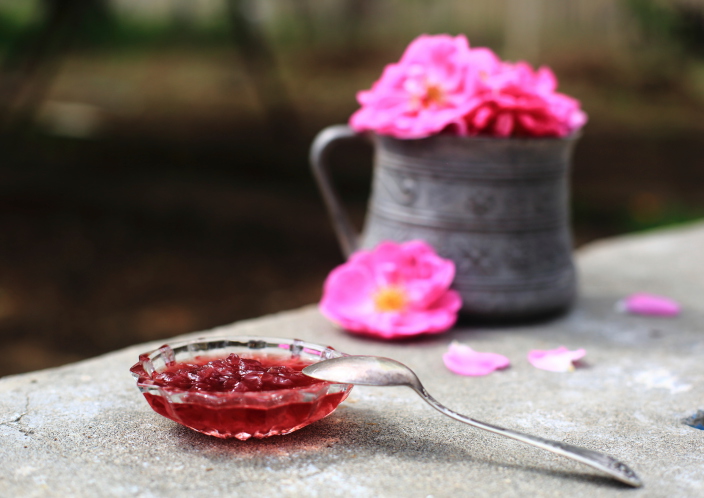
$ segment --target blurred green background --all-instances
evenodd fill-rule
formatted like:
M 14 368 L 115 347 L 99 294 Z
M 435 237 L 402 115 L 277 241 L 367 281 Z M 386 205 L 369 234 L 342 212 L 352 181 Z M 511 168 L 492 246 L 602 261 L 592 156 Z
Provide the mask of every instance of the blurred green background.
M 590 119 L 575 153 L 572 190 L 575 240 L 577 247 L 597 238 L 680 223 L 704 217 L 704 1 L 695 0 L 0 0 L 0 336 L 4 349 L 0 375 L 53 366 L 144 341 L 175 335 L 317 302 L 325 275 L 343 260 L 308 169 L 306 152 L 316 132 L 327 125 L 345 122 L 356 108 L 355 93 L 370 86 L 386 64 L 397 60 L 408 42 L 421 33 L 465 33 L 473 46 L 489 46 L 505 58 L 552 66 L 562 91 L 580 99 Z M 362 222 L 369 185 L 371 151 L 364 143 L 338 150 L 336 176 L 355 220 Z

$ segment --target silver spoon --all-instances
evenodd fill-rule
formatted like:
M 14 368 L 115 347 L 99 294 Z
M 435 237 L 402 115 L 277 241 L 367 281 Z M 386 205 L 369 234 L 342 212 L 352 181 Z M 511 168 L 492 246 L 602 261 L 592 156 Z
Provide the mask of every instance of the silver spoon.
M 642 487 L 642 482 L 634 472 L 625 464 L 608 455 L 571 445 L 521 433 L 472 419 L 448 409 L 433 398 L 425 389 L 413 371 L 399 362 L 387 358 L 371 356 L 345 356 L 315 363 L 304 368 L 302 372 L 310 377 L 331 382 L 372 386 L 407 386 L 413 389 L 431 406 L 442 413 L 458 421 L 549 451 L 583 463 L 602 471 L 622 482 L 634 487 Z

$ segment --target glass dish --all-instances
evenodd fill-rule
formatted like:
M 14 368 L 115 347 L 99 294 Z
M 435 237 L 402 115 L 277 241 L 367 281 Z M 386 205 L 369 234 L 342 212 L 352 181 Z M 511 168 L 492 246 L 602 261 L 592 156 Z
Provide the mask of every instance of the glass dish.
M 331 348 L 294 339 L 255 337 L 234 337 L 201 339 L 167 344 L 154 351 L 140 355 L 139 360 L 130 370 L 137 381 L 138 388 L 154 411 L 165 417 L 197 431 L 221 438 L 236 438 L 242 440 L 287 434 L 306 426 L 329 415 L 349 394 L 353 385 L 322 382 L 310 386 L 264 391 L 234 392 L 200 392 L 156 385 L 152 378 L 152 374 L 161 372 L 175 363 L 220 359 L 234 353 L 244 358 L 273 358 L 284 362 L 296 359 L 311 363 L 345 355 Z

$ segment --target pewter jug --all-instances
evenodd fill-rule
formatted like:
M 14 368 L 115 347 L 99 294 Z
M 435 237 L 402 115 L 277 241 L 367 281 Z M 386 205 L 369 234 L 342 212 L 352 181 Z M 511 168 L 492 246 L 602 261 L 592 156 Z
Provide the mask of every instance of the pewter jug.
M 577 137 L 555 138 L 504 138 L 439 135 L 417 140 L 403 140 L 375 134 L 367 135 L 374 143 L 374 167 L 372 189 L 363 231 L 360 236 L 351 224 L 329 176 L 328 152 L 337 141 L 361 136 L 346 125 L 327 127 L 318 134 L 311 148 L 311 165 L 344 254 L 348 256 L 357 249 L 374 247 L 383 240 L 404 241 L 422 239 L 432 245 L 440 256 L 454 260 L 457 274 L 453 285 L 463 298 L 462 313 L 492 320 L 528 318 L 563 311 L 573 302 L 576 292 L 576 279 L 572 256 L 569 203 L 569 173 L 572 150 Z

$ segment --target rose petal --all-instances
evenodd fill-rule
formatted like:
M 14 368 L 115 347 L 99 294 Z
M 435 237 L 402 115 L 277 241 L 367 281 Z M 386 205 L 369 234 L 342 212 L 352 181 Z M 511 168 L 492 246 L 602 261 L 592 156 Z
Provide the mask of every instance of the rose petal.
M 618 308 L 623 311 L 634 314 L 657 316 L 675 316 L 679 314 L 681 310 L 680 305 L 675 301 L 669 298 L 662 296 L 645 293 L 636 293 L 629 296 L 622 301 L 618 303 Z
M 443 361 L 446 367 L 454 373 L 467 376 L 482 376 L 487 375 L 496 370 L 508 367 L 511 364 L 508 358 L 500 354 L 492 353 L 477 352 L 467 346 L 454 341 L 450 344 L 448 352 L 443 355 Z
M 527 356 L 530 363 L 535 367 L 544 370 L 556 372 L 565 372 L 574 370 L 574 362 L 584 357 L 586 353 L 585 349 L 580 349 L 572 351 L 561 345 L 560 347 L 552 350 L 531 350 Z

